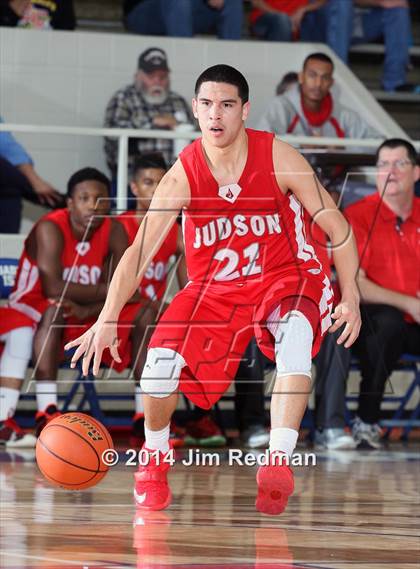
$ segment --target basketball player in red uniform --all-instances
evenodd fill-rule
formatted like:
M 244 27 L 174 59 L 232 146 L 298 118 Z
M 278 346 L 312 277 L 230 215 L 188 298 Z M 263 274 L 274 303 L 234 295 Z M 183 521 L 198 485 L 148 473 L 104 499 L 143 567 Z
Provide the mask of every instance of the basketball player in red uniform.
M 174 224 L 146 271 L 139 286 L 139 293 L 144 303 L 139 320 L 142 325 L 136 345 L 137 350 L 136 365 L 134 369 L 135 387 L 135 414 L 133 420 L 133 432 L 135 439 L 132 444 L 137 444 L 139 439 L 144 441 L 144 407 L 140 384 L 141 373 L 146 359 L 148 343 L 157 320 L 166 307 L 163 303 L 167 284 L 168 269 L 172 258 L 176 259 L 176 272 L 179 286 L 181 289 L 186 285 L 187 277 L 182 233 L 178 225 Z M 127 211 L 121 214 L 117 218 L 124 227 L 130 246 L 134 241 L 140 225 L 149 208 L 155 191 L 167 169 L 166 164 L 161 154 L 155 153 L 143 155 L 135 161 L 133 172 L 133 179 L 130 184 L 131 190 L 136 198 L 136 209 Z M 176 425 L 172 423 L 171 434 L 171 443 L 175 446 L 181 446 L 183 442 L 183 437 Z
M 34 446 L 34 436 L 20 432 L 12 418 L 17 404 L 21 385 L 30 359 L 35 328 L 34 353 L 38 413 L 36 417 L 38 431 L 57 414 L 57 398 L 56 375 L 62 352 L 62 336 L 66 341 L 79 335 L 80 331 L 89 327 L 101 310 L 106 295 L 108 264 L 118 262 L 128 243 L 124 230 L 119 223 L 109 218 L 109 180 L 105 175 L 93 168 L 85 168 L 75 173 L 68 182 L 67 201 L 68 207 L 48 214 L 41 218 L 27 237 L 19 265 L 14 290 L 9 298 L 9 306 L 0 310 L 0 334 L 6 345 L 0 361 L 0 393 L 1 397 L 0 436 L 1 442 L 9 447 L 24 446 Z M 128 305 L 131 312 L 135 309 L 135 305 Z
M 249 112 L 248 85 L 241 73 L 228 65 L 216 65 L 203 72 L 197 80 L 193 108 L 203 136 L 187 147 L 159 185 L 134 242 L 126 251 L 114 274 L 103 310 L 94 326 L 69 346 L 77 346 L 72 365 L 84 354 L 83 369 L 86 374 L 93 357 L 93 372 L 97 374 L 104 349 L 108 348 L 117 361 L 121 360 L 116 344 L 117 330 L 115 324 L 121 309 L 136 289 L 151 259 L 182 210 L 184 235 L 189 283 L 174 299 L 160 321 L 151 340 L 141 381 L 145 405 L 145 448 L 151 452 L 149 464 L 136 472 L 134 494 L 137 507 L 156 510 L 166 508 L 172 500 L 167 475 L 170 465 L 164 459 L 168 451 L 169 422 L 180 390 L 196 404 L 207 408 L 220 398 L 233 379 L 244 349 L 254 333 L 263 352 L 276 361 L 277 373 L 271 404 L 270 462 L 258 468 L 256 509 L 267 514 L 277 514 L 283 511 L 294 488 L 293 475 L 283 458 L 293 453 L 310 391 L 311 358 L 317 353 L 324 333 L 345 326 L 338 341 L 348 347 L 356 340 L 360 327 L 359 296 L 355 281 L 358 262 L 355 244 L 347 223 L 303 157 L 289 145 L 274 139 L 272 134 L 245 129 L 244 124 Z M 312 247 L 305 240 L 303 207 L 330 237 L 343 298 L 332 315 L 336 323 L 331 327 L 332 291 Z

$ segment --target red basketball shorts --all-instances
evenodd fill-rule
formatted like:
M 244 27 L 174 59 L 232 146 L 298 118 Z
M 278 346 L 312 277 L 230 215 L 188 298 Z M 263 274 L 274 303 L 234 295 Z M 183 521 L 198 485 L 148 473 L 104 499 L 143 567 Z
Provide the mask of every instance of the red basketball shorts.
M 181 373 L 179 388 L 192 402 L 203 408 L 210 408 L 225 392 L 234 378 L 243 354 L 251 338 L 255 336 L 262 352 L 271 359 L 275 360 L 274 339 L 266 326 L 267 317 L 279 306 L 281 317 L 291 309 L 299 310 L 307 317 L 312 326 L 314 333 L 312 356 L 316 355 L 319 350 L 323 336 L 331 324 L 330 314 L 333 300 L 333 296 L 329 280 L 323 273 L 316 275 L 306 272 L 295 272 L 286 274 L 276 273 L 262 279 L 253 279 L 239 283 L 191 283 L 177 294 L 161 318 L 149 343 L 149 348 L 162 347 L 171 349 L 182 355 L 186 363 Z

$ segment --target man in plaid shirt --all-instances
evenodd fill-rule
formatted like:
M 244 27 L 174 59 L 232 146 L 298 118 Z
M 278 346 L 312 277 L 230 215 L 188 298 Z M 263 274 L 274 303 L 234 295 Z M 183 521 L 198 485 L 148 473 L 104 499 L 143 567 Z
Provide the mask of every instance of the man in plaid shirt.
M 133 128 L 144 129 L 166 129 L 171 130 L 181 124 L 189 124 L 194 125 L 194 120 L 184 98 L 170 90 L 170 83 L 169 70 L 166 53 L 162 49 L 154 47 L 146 50 L 139 56 L 138 67 L 134 83 L 118 90 L 112 97 L 107 106 L 105 116 L 105 127 Z M 131 138 L 129 142 L 129 170 L 131 174 L 134 157 L 140 154 L 154 152 L 162 153 L 167 163 L 171 164 L 175 161 L 174 150 L 174 141 L 165 139 L 137 139 Z M 108 165 L 114 178 L 116 174 L 118 155 L 118 138 L 105 138 L 105 152 Z

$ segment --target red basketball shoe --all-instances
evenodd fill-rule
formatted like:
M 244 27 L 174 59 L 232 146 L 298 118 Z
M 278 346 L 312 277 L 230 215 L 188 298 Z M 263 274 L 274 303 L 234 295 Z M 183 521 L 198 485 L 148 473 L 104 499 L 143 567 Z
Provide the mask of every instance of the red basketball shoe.
M 189 421 L 186 426 L 186 430 L 187 434 L 185 438 L 185 445 L 204 447 L 218 447 L 226 445 L 226 439 L 218 425 L 215 423 L 210 414 L 206 414 L 197 420 Z
M 278 453 L 277 455 L 270 455 L 271 464 L 259 467 L 256 478 L 257 482 L 258 490 L 255 506 L 259 512 L 270 515 L 276 515 L 282 513 L 286 507 L 288 501 L 288 497 L 293 493 L 294 487 L 294 481 L 293 472 L 285 462 L 282 464 L 280 459 L 274 460 L 275 456 L 279 457 Z M 285 454 L 280 456 L 286 457 Z
M 40 437 L 39 436 L 42 430 L 50 421 L 61 415 L 61 413 L 57 408 L 55 404 L 50 404 L 52 405 L 48 405 L 44 411 L 37 411 L 35 418 L 35 431 L 36 437 Z
M 172 449 L 167 453 L 159 453 L 158 465 L 156 461 L 155 451 L 147 449 L 143 446 L 144 451 L 149 452 L 149 457 L 148 464 L 144 466 L 139 466 L 138 471 L 134 474 L 135 478 L 134 496 L 135 504 L 138 509 L 153 510 L 161 510 L 166 508 L 171 502 L 172 497 L 170 488 L 167 479 L 167 474 L 171 465 L 170 458 Z

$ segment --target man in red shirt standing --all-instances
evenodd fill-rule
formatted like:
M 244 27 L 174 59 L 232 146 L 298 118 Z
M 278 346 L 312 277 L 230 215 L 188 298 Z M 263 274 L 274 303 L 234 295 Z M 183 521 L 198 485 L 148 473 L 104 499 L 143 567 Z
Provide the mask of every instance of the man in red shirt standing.
M 360 257 L 360 266 L 358 279 L 362 301 L 362 329 L 357 345 L 360 360 L 362 379 L 360 390 L 358 416 L 353 427 L 353 434 L 359 445 L 377 448 L 381 447 L 379 422 L 381 402 L 386 382 L 402 353 L 420 354 L 420 249 L 419 245 L 420 223 L 420 199 L 414 196 L 414 186 L 420 175 L 415 148 L 407 141 L 400 139 L 390 139 L 383 142 L 377 152 L 377 192 L 349 207 L 345 213 L 354 230 Z

